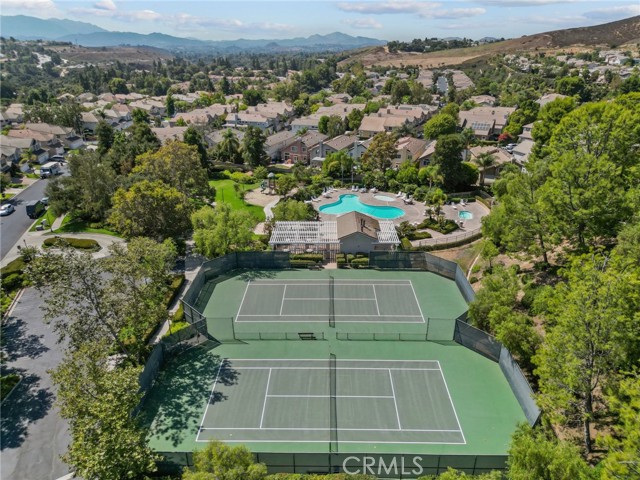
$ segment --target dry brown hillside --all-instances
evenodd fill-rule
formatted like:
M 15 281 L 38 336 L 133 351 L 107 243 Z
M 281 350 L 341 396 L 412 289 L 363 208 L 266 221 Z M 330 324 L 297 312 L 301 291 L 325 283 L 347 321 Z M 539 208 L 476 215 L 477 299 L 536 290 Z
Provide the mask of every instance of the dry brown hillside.
M 55 46 L 47 46 L 48 49 L 57 51 L 61 57 L 72 62 L 78 63 L 105 64 L 114 62 L 116 59 L 123 63 L 146 64 L 158 59 L 168 59 L 173 58 L 173 55 L 164 50 L 156 48 L 141 46 L 90 47 L 86 47 L 75 45 L 59 45 Z
M 548 51 L 571 47 L 615 47 L 627 44 L 640 42 L 640 15 L 630 18 L 597 26 L 576 28 L 547 32 L 470 48 L 446 50 L 430 53 L 415 53 L 411 52 L 397 53 L 389 53 L 385 47 L 374 47 L 355 51 L 351 56 L 339 63 L 344 65 L 358 60 L 365 66 L 376 65 L 387 66 L 416 65 L 427 68 L 445 65 L 457 65 L 476 58 L 501 54 L 535 50 L 542 51 Z

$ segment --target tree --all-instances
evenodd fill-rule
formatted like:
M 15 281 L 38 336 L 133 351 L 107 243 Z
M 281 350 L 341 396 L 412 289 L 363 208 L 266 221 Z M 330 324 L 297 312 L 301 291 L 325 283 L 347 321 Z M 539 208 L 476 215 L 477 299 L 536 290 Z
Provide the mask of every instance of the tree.
M 457 121 L 451 115 L 440 113 L 435 115 L 425 123 L 423 129 L 424 137 L 427 139 L 437 139 L 443 135 L 455 134 L 457 127 Z
M 293 175 L 284 174 L 279 176 L 276 180 L 276 190 L 277 194 L 281 196 L 285 196 L 295 188 L 298 184 L 298 182 Z
M 335 178 L 343 178 L 345 174 L 349 177 L 355 161 L 344 151 L 328 153 L 327 156 L 322 166 L 322 170 L 325 175 Z
M 458 104 L 453 102 L 450 102 L 442 108 L 440 112 L 441 114 L 448 115 L 454 118 L 456 122 L 459 120 L 459 112 L 460 108 Z
M 481 244 L 480 256 L 485 260 L 489 261 L 489 268 L 492 269 L 492 262 L 499 254 L 499 250 L 491 240 L 485 238 Z
M 249 126 L 246 130 L 243 138 L 242 147 L 242 154 L 244 161 L 252 167 L 265 166 L 269 164 L 269 158 L 266 154 L 264 147 L 266 140 L 266 136 L 262 130 L 256 127 Z
M 67 354 L 64 360 L 52 374 L 57 393 L 61 416 L 69 422 L 72 440 L 63 459 L 77 474 L 88 480 L 117 480 L 138 478 L 144 473 L 155 471 L 155 460 L 159 459 L 148 446 L 146 439 L 146 430 L 141 427 L 138 417 L 132 414 L 144 395 L 140 391 L 139 378 L 142 368 L 123 365 L 112 366 L 108 356 L 109 344 L 86 342 L 78 349 Z
M 428 186 L 430 190 L 436 182 L 437 184 L 443 180 L 441 176 L 437 165 L 428 165 L 428 166 L 420 168 L 418 172 L 418 182 L 422 185 Z
M 172 95 L 170 91 L 166 96 L 165 105 L 166 111 L 166 115 L 169 117 L 173 117 L 176 111 L 175 100 Z
M 326 134 L 327 134 L 328 128 L 329 116 L 323 115 L 319 118 L 318 123 L 318 129 L 319 133 Z
M 112 94 L 127 94 L 130 92 L 124 79 L 115 77 L 111 79 L 109 83 L 109 89 Z
M 185 144 L 191 145 L 196 147 L 200 158 L 201 166 L 207 169 L 208 165 L 208 158 L 207 151 L 204 139 L 202 134 L 197 128 L 192 125 L 190 125 L 185 131 L 183 135 L 183 140 Z
M 608 453 L 602 464 L 602 480 L 630 480 L 640 478 L 640 430 L 638 426 L 640 422 L 640 375 L 637 371 L 620 381 L 619 388 L 611 393 L 608 399 L 612 410 L 616 413 L 619 420 L 615 428 L 615 435 L 607 435 L 602 441 L 603 446 L 607 447 Z
M 201 165 L 201 161 L 196 148 L 181 142 L 173 141 L 168 143 L 155 152 L 148 152 L 138 157 L 136 161 L 137 165 L 132 172 L 150 181 L 161 181 L 188 197 L 206 196 L 210 194 L 207 172 Z
M 477 156 L 474 160 L 478 166 L 480 170 L 480 183 L 483 187 L 484 184 L 486 170 L 494 166 L 496 162 L 495 156 L 489 152 L 483 152 Z
M 414 164 L 412 160 L 406 160 L 400 165 L 396 179 L 399 183 L 404 185 L 408 184 L 412 184 L 414 185 L 418 183 L 418 170 Z
M 185 471 L 182 476 L 182 480 L 263 480 L 267 475 L 267 467 L 263 464 L 254 462 L 253 454 L 243 445 L 229 446 L 217 441 L 211 441 L 203 450 L 195 451 L 193 456 L 194 462 L 193 469 Z
M 265 100 L 261 91 L 254 89 L 248 89 L 243 92 L 243 101 L 246 105 L 251 106 L 255 106 L 265 101 Z
M 553 292 L 545 317 L 550 322 L 543 345 L 534 359 L 540 381 L 539 403 L 554 420 L 562 422 L 580 422 L 583 427 L 584 444 L 588 453 L 592 451 L 591 426 L 594 416 L 594 404 L 601 400 L 602 388 L 627 361 L 629 345 L 637 343 L 638 333 L 634 318 L 638 307 L 637 296 L 633 293 L 635 272 L 628 270 L 621 271 L 610 267 L 610 258 L 599 255 L 575 257 L 565 274 L 568 282 L 557 285 Z
M 576 108 L 576 104 L 575 99 L 571 97 L 557 99 L 543 106 L 538 113 L 538 120 L 534 125 L 532 131 L 532 136 L 535 142 L 532 152 L 535 158 L 540 159 L 546 157 L 545 150 L 548 146 L 554 130 L 566 114 Z
M 231 252 L 247 250 L 252 243 L 253 229 L 255 221 L 250 214 L 242 210 L 233 210 L 227 203 L 220 203 L 214 208 L 206 206 L 192 214 L 191 219 L 194 231 L 193 237 L 197 248 L 200 253 L 210 258 L 224 255 Z
M 97 150 L 100 155 L 104 155 L 108 152 L 112 145 L 114 140 L 114 131 L 113 127 L 104 120 L 100 120 L 96 127 L 95 132 L 97 139 L 98 148 Z
M 27 274 L 33 285 L 46 295 L 45 320 L 51 322 L 60 341 L 68 340 L 69 349 L 78 351 L 85 342 L 107 342 L 126 355 L 129 361 L 135 364 L 143 364 L 146 345 L 145 341 L 148 330 L 168 318 L 165 300 L 170 278 L 170 272 L 175 262 L 176 250 L 172 241 L 159 244 L 149 239 L 137 238 L 131 240 L 127 248 L 115 243 L 110 246 L 110 257 L 95 261 L 89 253 L 79 253 L 70 247 L 62 248 L 61 252 L 45 250 L 28 263 Z
M 577 96 L 584 100 L 589 100 L 586 98 L 584 98 L 585 89 L 586 87 L 584 79 L 576 76 L 577 77 L 565 77 L 561 78 L 556 81 L 556 89 L 557 93 L 564 95 L 571 96 Z
M 129 189 L 119 188 L 113 196 L 113 208 L 109 220 L 116 230 L 127 238 L 139 236 L 146 236 L 158 240 L 163 240 L 167 238 L 182 238 L 190 229 L 189 215 L 191 210 L 189 199 L 185 194 L 161 181 L 154 181 L 145 180 L 133 184 Z
M 582 480 L 595 479 L 593 472 L 587 463 L 581 458 L 579 450 L 568 442 L 556 440 L 539 429 L 534 429 L 525 424 L 520 426 L 513 436 L 508 459 L 508 479 L 513 480 Z
M 462 152 L 464 147 L 460 136 L 455 134 L 440 136 L 436 145 L 433 157 L 433 164 L 438 166 L 441 175 L 443 179 L 443 184 L 446 190 L 453 191 L 457 186 L 462 184 L 462 175 L 463 171 L 462 162 Z
M 326 134 L 331 138 L 344 134 L 346 130 L 345 125 L 341 117 L 337 115 L 331 115 L 327 122 L 327 129 Z
M 235 134 L 231 129 L 228 129 L 224 132 L 222 141 L 218 144 L 217 151 L 220 160 L 224 162 L 229 162 L 239 164 L 243 164 L 243 159 L 240 153 L 240 144 Z
M 550 142 L 548 159 L 549 177 L 542 188 L 541 199 L 545 207 L 555 221 L 555 228 L 563 237 L 577 242 L 580 248 L 615 235 L 621 226 L 621 221 L 630 216 L 632 206 L 627 203 L 627 190 L 639 180 L 640 174 L 635 166 L 640 158 L 640 151 L 634 147 L 638 141 L 637 125 L 640 121 L 640 111 L 626 108 L 618 104 L 603 102 L 587 104 L 567 114 L 555 130 Z
M 347 115 L 348 129 L 352 131 L 357 131 L 359 128 L 363 118 L 364 118 L 364 112 L 358 109 L 354 109 Z
M 94 152 L 84 151 L 69 157 L 68 164 L 71 175 L 50 180 L 45 191 L 50 200 L 51 209 L 57 214 L 68 213 L 73 217 L 94 222 L 104 221 L 112 203 L 112 196 L 116 189 L 116 175 L 110 163 Z
M 395 146 L 396 140 L 395 136 L 383 132 L 375 135 L 367 150 L 361 158 L 361 167 L 364 172 L 371 172 L 377 170 L 382 172 L 391 167 L 391 161 L 396 155 L 397 151 Z

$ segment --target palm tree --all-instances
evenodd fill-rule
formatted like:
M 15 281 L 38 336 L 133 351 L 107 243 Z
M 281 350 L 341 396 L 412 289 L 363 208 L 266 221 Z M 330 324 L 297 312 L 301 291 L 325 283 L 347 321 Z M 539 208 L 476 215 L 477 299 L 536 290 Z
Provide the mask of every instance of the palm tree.
M 241 163 L 242 158 L 239 151 L 240 144 L 236 136 L 231 129 L 228 129 L 224 132 L 222 141 L 218 144 L 218 150 L 219 156 L 222 161 L 237 163 Z
M 475 163 L 479 166 L 480 174 L 480 183 L 483 187 L 485 176 L 485 171 L 489 168 L 493 167 L 495 165 L 496 159 L 492 153 L 484 152 L 480 154 L 475 158 Z

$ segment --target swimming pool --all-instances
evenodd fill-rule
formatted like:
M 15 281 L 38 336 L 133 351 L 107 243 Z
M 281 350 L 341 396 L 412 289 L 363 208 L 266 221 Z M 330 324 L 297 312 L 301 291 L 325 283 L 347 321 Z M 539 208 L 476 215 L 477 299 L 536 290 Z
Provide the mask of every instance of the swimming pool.
M 382 219 L 395 219 L 403 216 L 405 212 L 400 208 L 388 206 L 375 206 L 362 203 L 359 199 L 357 195 L 349 194 L 345 194 L 340 196 L 338 201 L 318 208 L 321 213 L 328 214 L 337 215 L 354 211 L 358 212 Z
M 458 212 L 458 216 L 460 219 L 467 220 L 473 219 L 473 215 L 472 213 L 468 211 L 463 210 Z

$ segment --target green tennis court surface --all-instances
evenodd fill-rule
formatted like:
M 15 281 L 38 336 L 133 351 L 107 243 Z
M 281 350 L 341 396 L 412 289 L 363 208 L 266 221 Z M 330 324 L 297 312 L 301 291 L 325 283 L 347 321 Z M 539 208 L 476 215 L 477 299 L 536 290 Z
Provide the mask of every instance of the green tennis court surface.
M 413 285 L 410 280 L 362 280 L 338 279 L 334 280 L 290 279 L 248 281 L 235 321 L 240 322 L 327 322 L 328 318 L 333 316 L 336 322 L 382 322 L 405 323 L 425 323 Z
M 234 359 L 223 362 L 217 371 L 209 403 L 205 411 L 197 437 L 200 442 L 215 439 L 236 443 L 259 442 L 330 443 L 332 428 L 339 443 L 380 444 L 466 444 L 440 365 L 437 361 L 352 360 L 338 360 L 335 372 L 336 392 L 335 396 L 336 408 L 335 418 L 331 419 L 330 368 L 327 360 L 291 359 Z M 224 382 L 229 377 L 236 379 L 234 383 Z

